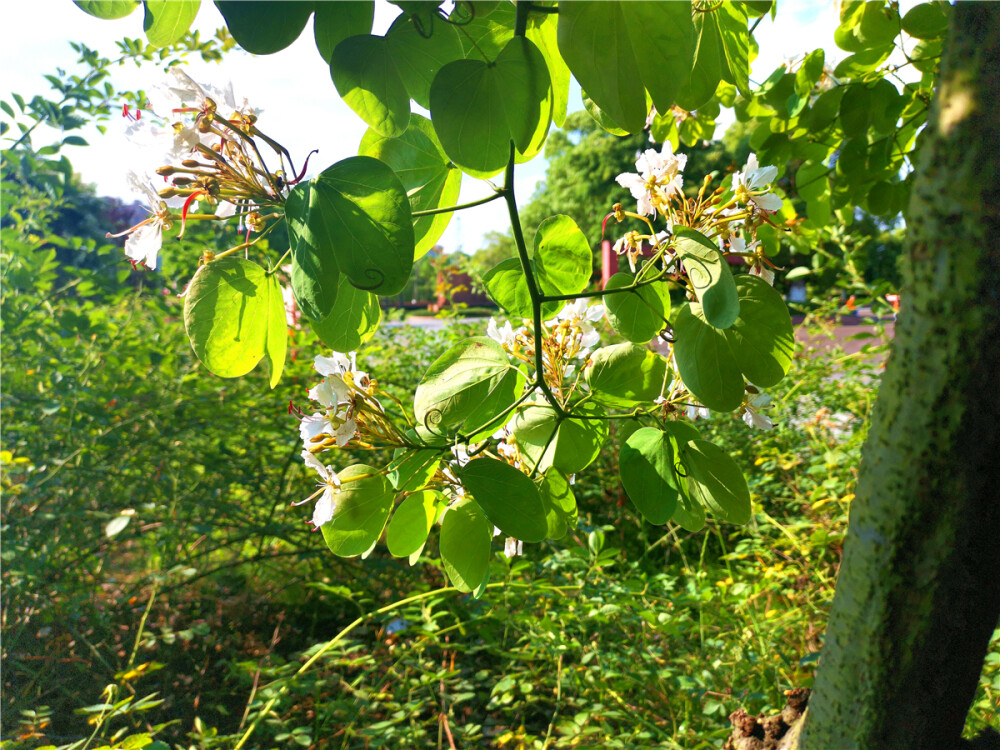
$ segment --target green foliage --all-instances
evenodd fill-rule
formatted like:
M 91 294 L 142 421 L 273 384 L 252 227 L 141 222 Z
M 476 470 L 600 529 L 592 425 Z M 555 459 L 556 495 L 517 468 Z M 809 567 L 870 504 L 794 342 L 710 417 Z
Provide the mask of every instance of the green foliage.
M 199 359 L 213 373 L 222 377 L 238 377 L 249 373 L 265 355 L 270 365 L 272 389 L 280 379 L 284 363 L 287 338 L 284 307 L 279 283 L 276 278 L 254 263 L 238 258 L 228 257 L 200 268 L 192 280 L 185 296 L 184 313 L 185 328 Z
M 546 514 L 538 490 L 530 479 L 511 465 L 499 460 L 486 457 L 469 461 L 459 472 L 461 480 L 476 502 L 483 510 L 491 522 L 507 535 L 528 542 L 539 542 L 546 538 L 547 529 Z
M 334 508 L 332 520 L 320 526 L 326 544 L 335 555 L 346 557 L 360 555 L 370 549 L 381 535 L 393 506 L 394 495 L 391 483 L 378 469 L 362 464 L 355 464 L 338 473 L 338 479 L 342 484 L 338 492 L 334 493 Z

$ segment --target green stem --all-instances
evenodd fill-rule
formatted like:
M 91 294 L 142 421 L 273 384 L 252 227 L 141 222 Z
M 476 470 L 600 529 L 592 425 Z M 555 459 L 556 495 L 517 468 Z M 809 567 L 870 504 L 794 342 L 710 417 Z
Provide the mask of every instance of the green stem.
M 436 208 L 417 211 L 413 211 L 411 215 L 414 217 L 428 216 L 456 211 L 474 207 L 488 203 L 504 196 L 504 193 L 501 189 L 491 196 L 466 203 L 453 206 Z
M 544 366 L 542 346 L 542 319 L 541 308 L 543 300 L 532 269 L 519 219 L 514 190 L 515 147 L 511 141 L 509 158 L 505 172 L 503 194 L 507 204 L 512 230 L 522 269 L 527 284 L 532 306 L 534 353 L 536 376 L 536 383 L 560 418 L 565 418 L 567 414 L 554 395 L 544 377 Z M 518 17 L 520 18 L 524 6 L 519 6 Z

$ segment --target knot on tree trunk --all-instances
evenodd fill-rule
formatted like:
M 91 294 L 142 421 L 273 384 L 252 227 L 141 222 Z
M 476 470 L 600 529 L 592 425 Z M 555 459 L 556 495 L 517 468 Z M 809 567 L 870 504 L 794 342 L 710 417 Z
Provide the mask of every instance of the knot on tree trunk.
M 786 705 L 779 713 L 771 715 L 759 714 L 755 716 L 747 713 L 742 707 L 733 712 L 729 717 L 734 730 L 723 746 L 723 750 L 791 750 L 797 745 L 796 741 L 808 701 L 810 690 L 803 688 L 786 691 Z

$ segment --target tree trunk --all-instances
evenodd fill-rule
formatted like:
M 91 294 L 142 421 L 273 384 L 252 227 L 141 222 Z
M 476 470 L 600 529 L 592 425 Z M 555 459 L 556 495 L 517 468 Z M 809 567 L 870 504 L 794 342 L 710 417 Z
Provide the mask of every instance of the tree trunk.
M 943 60 L 939 91 L 932 111 L 908 213 L 907 259 L 901 315 L 867 441 L 820 666 L 799 742 L 800 750 L 946 750 L 963 746 L 960 738 L 991 636 L 1000 616 L 1000 251 L 1000 3 L 957 2 Z

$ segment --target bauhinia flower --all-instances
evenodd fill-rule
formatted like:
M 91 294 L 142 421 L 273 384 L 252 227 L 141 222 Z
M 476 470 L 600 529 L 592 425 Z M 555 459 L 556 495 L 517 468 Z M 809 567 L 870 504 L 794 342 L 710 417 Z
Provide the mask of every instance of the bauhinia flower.
M 580 334 L 579 346 L 580 352 L 597 345 L 601 338 L 592 324 L 598 321 L 604 316 L 605 310 L 603 305 L 599 304 L 588 306 L 587 299 L 581 298 L 569 303 L 560 311 L 554 319 L 546 321 L 546 325 L 553 330 L 555 335 L 562 343 L 571 330 Z
M 148 179 L 141 178 L 131 170 L 127 176 L 128 184 L 133 191 L 146 198 L 148 205 L 150 216 L 138 224 L 120 233 L 106 233 L 107 238 L 126 236 L 125 253 L 133 265 L 142 264 L 151 269 L 156 269 L 158 251 L 162 246 L 162 237 L 164 229 L 170 229 L 174 220 L 166 202 L 157 193 Z
M 749 427 L 762 430 L 769 430 L 773 428 L 773 421 L 766 415 L 759 413 L 759 409 L 763 408 L 770 404 L 772 398 L 768 395 L 763 393 L 756 393 L 749 398 L 743 406 L 743 412 L 742 416 L 743 420 Z
M 353 389 L 367 387 L 369 380 L 367 374 L 356 369 L 356 353 L 345 354 L 334 352 L 331 357 L 317 356 L 314 361 L 315 370 L 325 378 L 308 392 L 308 397 L 322 406 L 325 410 L 302 418 L 300 425 L 300 434 L 307 447 L 320 446 L 325 442 L 324 435 L 334 439 L 338 447 L 343 447 L 358 433 L 358 427 L 354 417 L 354 398 Z
M 319 489 L 311 495 L 303 500 L 292 503 L 293 506 L 301 505 L 316 499 L 313 515 L 310 523 L 314 526 L 314 530 L 333 519 L 335 508 L 335 495 L 339 493 L 341 484 L 336 472 L 331 466 L 326 466 L 307 449 L 301 453 L 305 464 L 317 471 L 321 480 L 318 484 Z
M 640 233 L 636 231 L 629 231 L 621 238 L 614 243 L 613 248 L 614 252 L 619 255 L 627 255 L 631 272 L 635 272 L 636 259 L 642 255 L 642 242 Z
M 746 253 L 753 254 L 745 257 L 746 262 L 751 266 L 748 273 L 759 277 L 769 284 L 773 286 L 775 276 L 774 271 L 767 267 L 770 263 L 766 259 L 759 241 L 754 241 L 748 246 L 742 237 L 730 237 L 729 251 L 735 253 Z
M 687 155 L 674 155 L 671 143 L 665 141 L 660 152 L 653 149 L 646 150 L 636 161 L 637 173 L 622 173 L 615 178 L 622 187 L 629 189 L 632 195 L 637 201 L 638 214 L 655 216 L 658 210 L 664 213 L 664 207 L 671 197 L 680 196 L 683 183 L 682 172 L 686 164 Z
M 512 349 L 516 344 L 519 331 L 515 331 L 509 321 L 505 322 L 503 326 L 499 327 L 495 319 L 491 318 L 487 328 L 487 335 L 507 350 Z
M 783 202 L 781 198 L 770 192 L 772 183 L 777 176 L 778 171 L 776 166 L 759 167 L 755 153 L 750 155 L 742 171 L 734 173 L 732 180 L 732 189 L 738 201 L 746 205 L 751 204 L 768 213 L 773 213 L 781 209 Z

